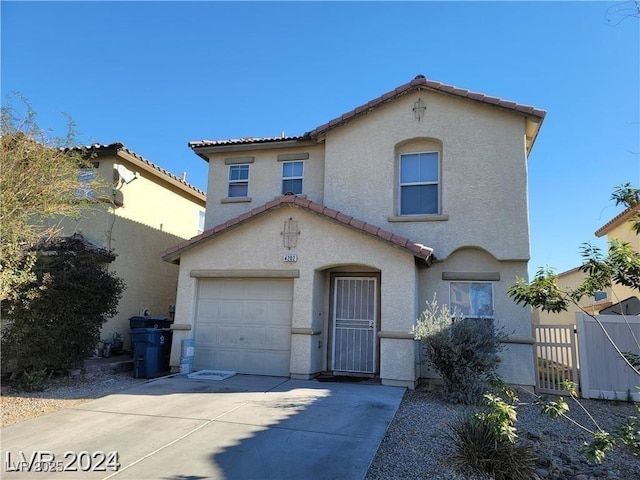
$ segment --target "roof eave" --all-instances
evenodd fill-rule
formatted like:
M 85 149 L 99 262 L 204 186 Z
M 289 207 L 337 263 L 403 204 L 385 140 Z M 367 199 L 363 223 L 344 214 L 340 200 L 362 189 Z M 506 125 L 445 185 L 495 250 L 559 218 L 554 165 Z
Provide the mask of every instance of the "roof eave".
M 282 196 L 270 202 L 206 231 L 199 235 L 172 247 L 161 254 L 163 260 L 170 263 L 179 264 L 181 255 L 204 242 L 234 229 L 273 210 L 288 206 L 302 209 L 354 231 L 410 253 L 417 259 L 429 266 L 433 260 L 433 249 L 420 244 L 414 243 L 403 237 L 398 236 L 373 225 L 363 222 L 317 203 L 294 196 Z
M 197 145 L 198 142 L 189 142 L 188 146 L 199 156 L 208 162 L 210 154 L 237 152 L 289 148 L 311 146 L 317 144 L 312 138 L 302 138 L 300 139 L 289 139 L 283 140 L 246 142 L 230 143 L 224 143 L 208 145 Z
M 380 96 L 324 124 L 305 134 L 313 138 L 317 141 L 321 140 L 329 130 L 345 124 L 378 108 L 396 99 L 413 91 L 428 90 L 439 94 L 455 96 L 459 98 L 492 106 L 517 114 L 522 115 L 531 120 L 537 126 L 531 136 L 532 140 L 526 151 L 530 151 L 532 147 L 543 120 L 546 115 L 546 111 L 537 108 L 508 101 L 448 85 L 428 80 L 422 76 L 418 76 L 414 80 Z
M 194 197 L 201 203 L 206 204 L 206 194 L 198 189 L 187 184 L 171 176 L 161 174 L 157 169 L 134 156 L 130 152 L 123 149 L 118 149 L 116 155 L 122 159 L 130 162 L 140 168 L 140 169 L 152 174 L 157 178 L 175 187 L 192 197 Z
M 595 234 L 597 237 L 601 237 L 605 235 L 614 228 L 623 223 L 629 220 L 638 212 L 640 212 L 640 204 L 628 208 L 623 211 L 597 230 L 596 230 Z
M 181 191 L 203 204 L 206 204 L 206 193 L 194 186 L 184 181 L 147 159 L 128 149 L 121 142 L 117 142 L 107 145 L 97 144 L 75 149 L 76 150 L 81 150 L 83 154 L 90 158 L 95 155 L 97 157 L 104 157 L 115 156 L 132 164 L 137 168 L 151 174 L 152 176 L 160 181 L 176 187 Z

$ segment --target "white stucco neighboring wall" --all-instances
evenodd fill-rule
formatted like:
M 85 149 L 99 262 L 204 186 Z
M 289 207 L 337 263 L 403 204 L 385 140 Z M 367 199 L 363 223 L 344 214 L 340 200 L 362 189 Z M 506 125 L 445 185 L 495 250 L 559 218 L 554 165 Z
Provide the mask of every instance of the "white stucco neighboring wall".
M 285 206 L 266 214 L 183 253 L 180 258 L 180 272 L 178 284 L 176 323 L 195 325 L 198 276 L 259 276 L 278 275 L 294 277 L 294 295 L 292 319 L 292 330 L 299 332 L 292 335 L 291 373 L 300 376 L 317 373 L 327 366 L 328 293 L 323 272 L 342 266 L 351 271 L 379 272 L 382 286 L 380 294 L 380 331 L 407 336 L 404 340 L 396 340 L 391 350 L 381 349 L 380 364 L 386 378 L 413 385 L 417 377 L 415 362 L 415 343 L 409 338 L 416 314 L 415 257 L 408 252 L 299 208 Z M 285 221 L 292 218 L 297 221 L 300 232 L 295 249 L 287 250 L 283 245 L 282 233 Z M 172 365 L 177 365 L 179 360 L 179 341 L 184 335 L 173 338 Z M 297 253 L 296 263 L 284 262 L 282 256 L 287 253 Z M 405 357 L 412 359 L 407 365 Z M 407 351 L 402 353 L 398 352 L 399 348 Z

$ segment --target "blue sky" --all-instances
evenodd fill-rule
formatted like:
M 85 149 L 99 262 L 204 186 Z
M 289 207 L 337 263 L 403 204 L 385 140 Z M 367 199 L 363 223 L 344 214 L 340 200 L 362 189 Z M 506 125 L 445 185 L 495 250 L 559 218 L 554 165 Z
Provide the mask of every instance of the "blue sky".
M 624 16 L 636 8 L 632 2 L 151 2 L 5 2 L 1 3 L 1 86 L 3 102 L 9 92 L 21 92 L 38 114 L 38 123 L 58 134 L 65 133 L 63 111 L 73 117 L 83 143 L 109 143 L 117 141 L 178 176 L 185 170 L 189 182 L 205 190 L 207 165 L 186 146 L 189 140 L 261 137 L 302 134 L 424 73 L 427 78 L 544 109 L 548 113 L 529 161 L 529 181 L 531 252 L 530 273 L 547 264 L 561 271 L 580 265 L 579 246 L 586 241 L 598 243 L 593 232 L 622 210 L 609 200 L 613 188 L 627 181 L 640 186 L 640 18 Z

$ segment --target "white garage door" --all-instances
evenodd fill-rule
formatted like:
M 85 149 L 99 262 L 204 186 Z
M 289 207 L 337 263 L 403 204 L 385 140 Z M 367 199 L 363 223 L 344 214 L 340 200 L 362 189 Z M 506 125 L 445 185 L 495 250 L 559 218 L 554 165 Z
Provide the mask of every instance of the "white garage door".
M 281 376 L 290 376 L 290 354 L 293 282 L 288 279 L 202 279 L 199 283 L 196 324 L 195 329 L 195 348 L 194 369 L 232 370 L 238 373 Z

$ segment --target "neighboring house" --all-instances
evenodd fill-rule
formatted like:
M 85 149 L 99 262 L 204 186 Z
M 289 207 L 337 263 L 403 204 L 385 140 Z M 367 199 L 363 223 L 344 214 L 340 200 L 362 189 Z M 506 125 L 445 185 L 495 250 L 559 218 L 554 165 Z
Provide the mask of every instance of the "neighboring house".
M 458 307 L 468 317 L 491 317 L 510 334 L 500 371 L 505 382 L 534 385 L 534 370 L 530 310 L 515 304 L 505 293 L 517 276 L 526 277 L 529 248 L 527 193 L 527 159 L 544 117 L 545 111 L 435 82 L 419 77 L 301 136 L 190 142 L 191 149 L 210 164 L 205 232 L 164 252 L 164 260 L 180 265 L 175 322 L 187 330 L 173 337 L 172 365 L 178 365 L 180 338 L 192 336 L 195 340 L 194 368 L 231 370 L 243 373 L 311 378 L 322 372 L 375 376 L 384 384 L 412 387 L 428 370 L 421 365 L 418 344 L 411 333 L 417 318 L 435 293 L 439 302 Z
M 80 176 L 88 181 L 98 175 L 114 188 L 105 192 L 94 192 L 89 188 L 76 192 L 77 197 L 88 197 L 96 200 L 96 208 L 85 212 L 81 218 L 75 219 L 66 218 L 60 224 L 62 228 L 61 235 L 80 233 L 90 243 L 110 249 L 118 256 L 108 267 L 124 280 L 126 288 L 118 307 L 118 315 L 108 320 L 102 330 L 102 339 L 112 339 L 114 333 L 122 334 L 126 349 L 130 347 L 129 328 L 129 317 L 146 313 L 151 315 L 170 316 L 175 304 L 178 268 L 161 260 L 160 253 L 175 243 L 198 234 L 204 229 L 205 193 L 118 143 L 108 145 L 97 144 L 87 147 L 87 153 L 91 154 L 95 169 L 85 169 Z
M 640 205 L 626 209 L 616 216 L 595 232 L 596 237 L 607 236 L 607 243 L 610 244 L 614 241 L 629 243 L 635 252 L 640 252 L 640 237 L 632 230 L 630 220 L 640 209 Z M 582 299 L 579 304 L 587 313 L 598 314 L 601 310 L 628 298 L 638 295 L 638 291 L 634 289 L 620 285 L 614 285 L 606 290 L 596 292 L 594 297 Z M 535 309 L 532 316 L 534 324 L 549 325 L 576 325 L 576 313 L 582 311 L 576 305 L 570 304 L 566 312 L 553 313 L 543 312 L 539 309 Z M 568 271 L 558 274 L 558 285 L 562 291 L 570 291 L 574 289 L 586 279 L 586 275 L 577 267 Z

